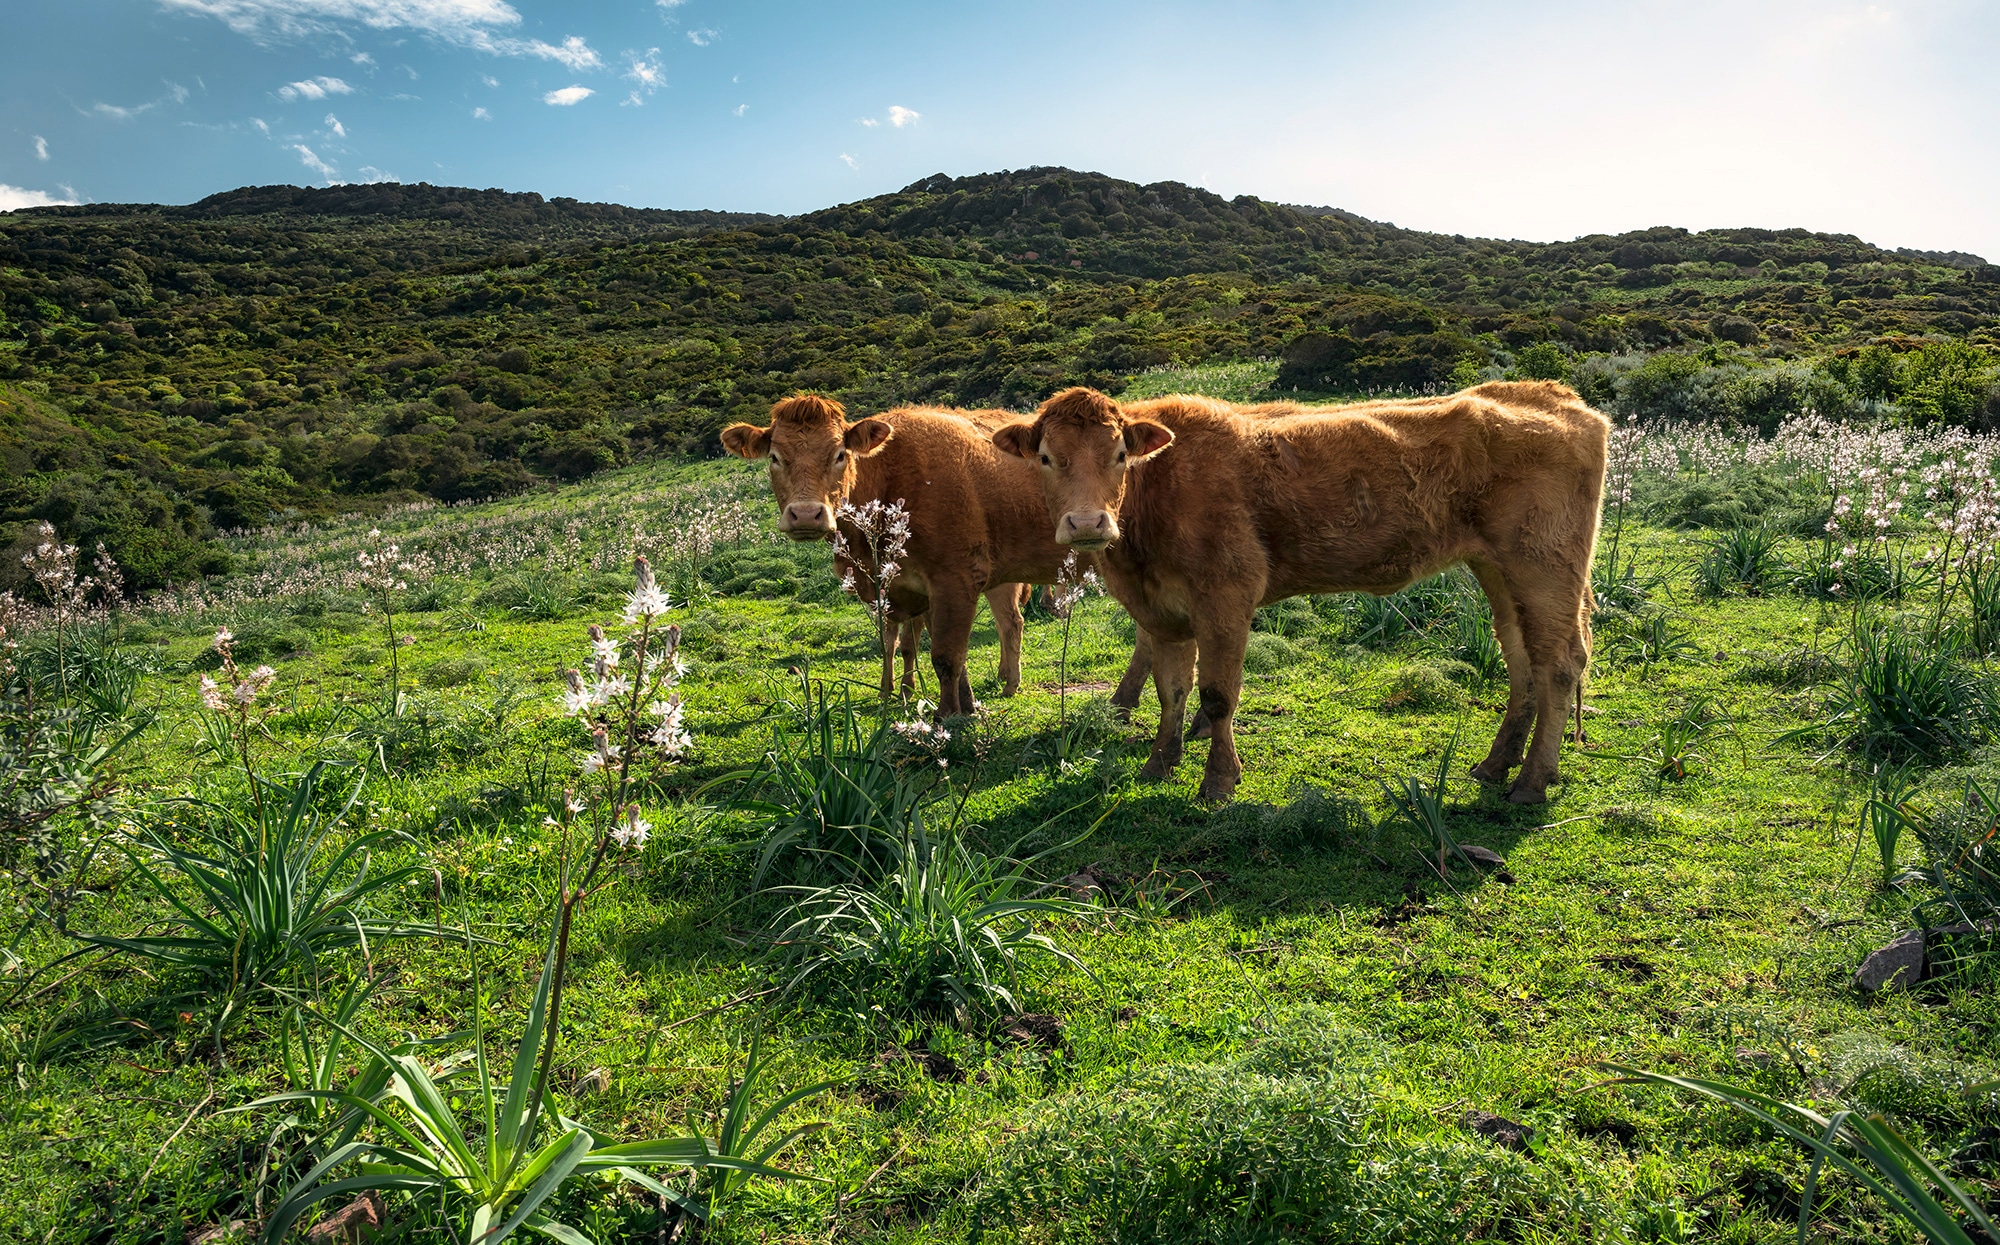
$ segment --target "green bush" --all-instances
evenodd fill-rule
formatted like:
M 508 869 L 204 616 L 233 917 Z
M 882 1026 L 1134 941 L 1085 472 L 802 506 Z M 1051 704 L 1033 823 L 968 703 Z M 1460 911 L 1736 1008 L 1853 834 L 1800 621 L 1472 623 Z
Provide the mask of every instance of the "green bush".
M 467 656 L 441 660 L 425 668 L 420 675 L 420 682 L 424 687 L 440 689 L 457 687 L 475 681 L 485 672 L 488 663 L 480 658 Z
M 1271 632 L 1253 631 L 1249 637 L 1244 660 L 1244 671 L 1254 674 L 1268 674 L 1299 661 L 1302 655 L 1298 647 L 1282 636 Z
M 1466 693 L 1447 671 L 1436 664 L 1404 666 L 1393 675 L 1381 706 L 1385 710 L 1399 711 L 1438 712 L 1463 708 L 1467 702 Z

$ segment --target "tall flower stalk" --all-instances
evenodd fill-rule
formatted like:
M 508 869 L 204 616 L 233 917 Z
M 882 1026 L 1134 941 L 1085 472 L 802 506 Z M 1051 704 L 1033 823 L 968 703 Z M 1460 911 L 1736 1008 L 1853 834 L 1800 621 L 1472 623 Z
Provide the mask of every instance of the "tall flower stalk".
M 844 500 L 836 513 L 841 525 L 836 531 L 834 542 L 836 560 L 845 564 L 841 587 L 867 604 L 875 624 L 882 663 L 881 690 L 885 707 L 893 686 L 893 641 L 896 633 L 890 618 L 889 587 L 901 570 L 910 534 L 909 515 L 902 499 L 886 503 L 877 498 L 858 507 Z M 850 528 L 859 534 L 860 548 L 849 542 L 846 532 Z M 866 583 L 857 580 L 857 571 Z
M 1081 602 L 1087 590 L 1102 588 L 1094 567 L 1088 565 L 1079 570 L 1078 553 L 1072 549 L 1062 565 L 1052 595 L 1053 609 L 1062 618 L 1063 634 L 1059 664 L 1059 719 L 1062 726 L 1067 725 L 1067 661 L 1076 606 Z
M 263 804 L 262 789 L 251 753 L 250 713 L 258 697 L 276 679 L 276 672 L 269 665 L 261 665 L 246 674 L 240 670 L 233 656 L 233 635 L 225 628 L 219 628 L 212 641 L 212 648 L 221 658 L 222 683 L 209 675 L 202 675 L 199 685 L 200 700 L 206 709 L 223 717 L 229 724 L 229 734 L 249 784 L 257 810 L 260 828 L 260 851 L 264 847 L 261 830 L 267 823 Z
M 399 644 L 394 622 L 392 593 L 407 590 L 407 575 L 414 567 L 404 556 L 398 543 L 384 541 L 380 529 L 371 529 L 367 536 L 367 545 L 356 556 L 357 569 L 351 581 L 366 592 L 382 612 L 388 642 L 392 673 L 391 693 L 387 703 L 387 711 L 393 715 L 401 708 Z
M 564 791 L 562 804 L 545 819 L 559 833 L 557 925 L 548 1023 L 525 1134 L 532 1136 L 534 1119 L 542 1108 L 559 1031 L 568 945 L 577 906 L 609 881 L 606 865 L 638 857 L 653 830 L 634 794 L 634 761 L 642 756 L 669 762 L 679 759 L 692 744 L 678 685 L 687 668 L 678 651 L 681 635 L 678 625 L 659 625 L 671 606 L 667 593 L 658 587 L 651 564 L 642 554 L 634 559 L 635 585 L 622 614 L 629 633 L 621 642 L 596 623 L 587 628 L 589 655 L 582 667 L 565 670 L 560 702 L 566 715 L 578 717 L 590 728 L 591 747 L 579 758 L 580 787 Z M 580 827 L 589 833 L 589 846 L 573 855 L 574 835 Z

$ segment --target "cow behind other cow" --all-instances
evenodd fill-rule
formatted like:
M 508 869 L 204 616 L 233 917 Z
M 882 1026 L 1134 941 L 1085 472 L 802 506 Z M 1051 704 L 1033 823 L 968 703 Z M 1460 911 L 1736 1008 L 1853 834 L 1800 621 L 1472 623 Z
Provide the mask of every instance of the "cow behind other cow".
M 1240 411 L 1208 399 L 1174 396 L 1124 406 L 1091 389 L 1069 389 L 1044 402 L 1033 423 L 1014 423 L 993 434 L 996 446 L 1038 465 L 1056 541 L 1098 553 L 1109 589 L 1153 640 L 1153 672 L 1163 717 L 1145 773 L 1163 777 L 1181 758 L 1180 727 L 1200 645 L 1200 697 L 1213 737 L 1201 793 L 1207 799 L 1227 799 L 1241 775 L 1230 722 L 1240 698 L 1243 657 L 1256 608 L 1293 595 L 1361 590 L 1385 595 L 1458 562 L 1467 563 L 1488 595 L 1509 674 L 1509 705 L 1489 754 L 1472 772 L 1483 781 L 1500 781 L 1521 765 L 1509 797 L 1517 803 L 1541 803 L 1555 770 L 1569 703 L 1589 658 L 1590 571 L 1599 514 L 1610 424 L 1568 389 L 1550 382 L 1493 383 L 1445 397 L 1313 409 L 1280 404 Z
M 993 447 L 992 432 L 1016 416 L 1008 412 L 902 408 L 848 424 L 840 403 L 815 395 L 800 395 L 774 404 L 770 427 L 736 424 L 722 431 L 723 446 L 745 459 L 767 458 L 782 531 L 796 540 L 832 537 L 841 503 L 902 502 L 909 515 L 910 534 L 901 572 L 887 588 L 908 687 L 920 624 L 927 616 L 943 715 L 970 713 L 975 708 L 965 664 L 979 596 L 986 595 L 1002 644 L 1001 675 L 1006 695 L 1019 687 L 1022 628 L 1020 583 L 1054 583 L 1069 552 L 1051 539 L 1034 470 Z M 866 546 L 850 530 L 846 546 L 863 558 Z M 865 600 L 874 594 L 865 573 L 856 579 Z M 889 679 L 885 652 L 884 692 Z

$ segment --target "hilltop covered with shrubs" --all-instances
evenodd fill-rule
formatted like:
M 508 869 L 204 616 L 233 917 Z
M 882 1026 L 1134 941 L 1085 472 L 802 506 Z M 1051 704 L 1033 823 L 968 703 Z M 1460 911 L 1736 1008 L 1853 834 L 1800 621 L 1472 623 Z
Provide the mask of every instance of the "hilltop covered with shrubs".
M 801 387 L 835 393 L 860 412 L 908 401 L 1024 407 L 1067 383 L 1117 389 L 1155 366 L 1277 359 L 1273 396 L 1432 389 L 1504 374 L 1564 377 L 1603 407 L 1772 426 L 1787 411 L 1999 425 L 2000 267 L 1960 254 L 1885 251 L 1851 237 L 1794 230 L 1655 230 L 1542 244 L 1420 233 L 1342 213 L 1048 168 L 961 178 L 931 177 L 896 193 L 797 217 L 645 210 L 426 185 L 238 190 L 183 207 L 119 205 L 37 209 L 0 217 L 0 524 L 50 518 L 73 540 L 108 543 L 142 589 L 222 569 L 213 531 L 429 497 L 447 501 L 501 495 L 647 456 L 712 453 L 718 429 Z

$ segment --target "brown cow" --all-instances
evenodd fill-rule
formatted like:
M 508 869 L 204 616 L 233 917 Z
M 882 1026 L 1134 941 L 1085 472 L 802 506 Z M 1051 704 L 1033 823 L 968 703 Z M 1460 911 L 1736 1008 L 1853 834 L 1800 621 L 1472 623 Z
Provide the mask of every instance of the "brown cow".
M 1032 423 L 1013 423 L 993 434 L 996 446 L 1038 464 L 1057 542 L 1097 552 L 1110 590 L 1151 637 L 1162 723 L 1144 773 L 1163 777 L 1181 758 L 1180 727 L 1200 643 L 1200 698 L 1213 738 L 1201 789 L 1204 799 L 1226 799 L 1241 777 L 1230 721 L 1240 697 L 1242 662 L 1255 608 L 1294 595 L 1358 590 L 1385 595 L 1455 563 L 1467 563 L 1489 598 L 1509 674 L 1509 704 L 1489 754 L 1472 772 L 1483 781 L 1500 782 L 1519 764 L 1510 800 L 1540 803 L 1555 772 L 1569 704 L 1589 658 L 1590 573 L 1605 469 L 1609 422 L 1559 383 L 1494 383 L 1439 398 L 1241 412 L 1207 399 L 1175 396 L 1125 406 L 1091 389 L 1068 389 L 1045 402 Z
M 831 538 L 841 502 L 902 501 L 910 515 L 910 535 L 901 572 L 888 587 L 892 621 L 897 622 L 908 672 L 915 653 L 914 621 L 928 615 L 942 715 L 969 713 L 975 708 L 965 662 L 980 594 L 986 594 L 1002 644 L 1001 674 L 1006 695 L 1019 687 L 1022 625 L 1018 584 L 1054 582 L 1069 551 L 1051 539 L 1037 476 L 1031 467 L 997 451 L 990 438 L 1013 414 L 902 408 L 847 424 L 841 404 L 817 395 L 799 395 L 773 405 L 770 427 L 734 424 L 721 433 L 725 448 L 746 459 L 768 458 L 772 488 L 780 507 L 779 529 L 795 539 Z M 859 554 L 865 547 L 851 530 L 845 544 Z M 855 577 L 864 596 L 872 596 L 865 574 Z

